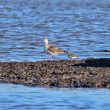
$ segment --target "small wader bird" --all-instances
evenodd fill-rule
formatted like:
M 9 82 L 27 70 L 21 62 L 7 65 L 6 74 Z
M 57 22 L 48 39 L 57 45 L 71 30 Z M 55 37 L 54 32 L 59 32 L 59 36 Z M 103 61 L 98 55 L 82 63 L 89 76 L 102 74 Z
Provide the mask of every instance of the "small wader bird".
M 67 52 L 69 58 L 71 59 L 75 59 L 77 57 L 75 55 L 69 52 Z

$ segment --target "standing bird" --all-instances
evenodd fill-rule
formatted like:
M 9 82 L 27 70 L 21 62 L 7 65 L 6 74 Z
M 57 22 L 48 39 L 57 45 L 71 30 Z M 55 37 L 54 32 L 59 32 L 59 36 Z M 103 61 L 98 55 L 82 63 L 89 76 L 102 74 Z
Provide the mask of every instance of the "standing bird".
M 44 40 L 44 46 L 46 50 L 51 56 L 51 60 L 53 60 L 53 56 L 58 54 L 62 54 L 66 52 L 60 49 L 49 45 L 48 39 L 46 37 Z
M 69 58 L 72 59 L 76 58 L 77 57 L 73 54 L 69 52 L 67 52 Z

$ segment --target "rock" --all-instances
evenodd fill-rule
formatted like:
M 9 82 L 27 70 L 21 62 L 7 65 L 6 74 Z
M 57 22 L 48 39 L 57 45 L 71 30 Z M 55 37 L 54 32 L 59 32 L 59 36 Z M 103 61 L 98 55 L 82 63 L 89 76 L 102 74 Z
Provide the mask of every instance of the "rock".
M 53 87 L 88 87 L 92 88 L 93 87 L 98 88 L 96 87 L 110 88 L 110 58 L 103 58 L 99 59 L 92 59 L 69 61 L 70 60 L 51 61 L 47 61 L 29 62 L 0 62 L 0 82 L 2 83 L 6 83 L 21 84 L 29 86 L 34 86 Z

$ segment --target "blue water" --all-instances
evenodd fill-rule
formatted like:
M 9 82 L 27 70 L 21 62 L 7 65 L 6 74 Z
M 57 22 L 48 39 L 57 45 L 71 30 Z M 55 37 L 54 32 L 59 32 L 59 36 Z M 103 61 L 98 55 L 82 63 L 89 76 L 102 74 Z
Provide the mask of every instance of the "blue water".
M 77 89 L 73 88 L 74 89 L 63 88 L 57 89 L 59 88 L 41 88 L 27 87 L 19 85 L 13 85 L 1 84 L 0 87 L 0 110 L 110 110 L 110 89 L 80 89 L 82 88 Z
M 0 61 L 35 61 L 39 60 L 50 59 L 50 56 L 45 53 L 44 54 L 43 42 L 43 38 L 47 37 L 52 44 L 62 49 L 64 49 L 74 53 L 79 57 L 77 58 L 91 58 L 91 57 L 95 58 L 110 57 L 110 0 L 0 0 Z M 68 59 L 66 55 L 61 55 L 63 56 L 56 56 L 56 59 Z
M 102 57 L 106 58 L 110 57 L 110 0 L 0 0 L 0 61 L 36 61 L 40 60 L 50 59 L 50 56 L 44 53 L 43 42 L 43 38 L 47 37 L 51 43 L 53 45 L 66 50 L 72 52 L 78 56 L 78 58 L 102 58 Z M 54 89 L 44 88 L 34 88 L 15 85 L 0 84 L 0 110 L 110 110 L 110 90 L 108 89 L 60 89 L 52 88 Z M 68 59 L 66 55 L 63 55 L 54 57 L 57 59 Z

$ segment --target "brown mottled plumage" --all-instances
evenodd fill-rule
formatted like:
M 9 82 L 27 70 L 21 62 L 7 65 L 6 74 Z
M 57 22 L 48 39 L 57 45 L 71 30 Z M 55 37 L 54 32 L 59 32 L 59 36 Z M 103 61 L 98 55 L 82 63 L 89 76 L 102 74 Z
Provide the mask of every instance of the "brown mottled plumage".
M 49 45 L 48 40 L 46 37 L 44 40 L 44 45 L 46 50 L 50 55 L 51 53 L 51 58 L 53 61 L 53 56 L 59 54 L 63 54 L 64 52 L 64 51 L 60 49 Z
M 51 46 L 48 48 L 48 52 L 49 51 L 54 54 L 60 54 L 64 53 L 64 51 L 58 48 L 56 48 Z

